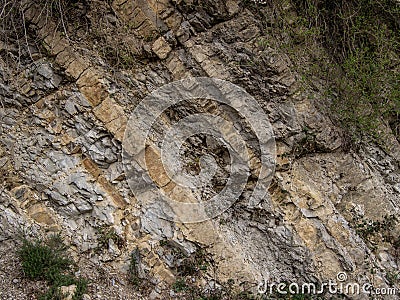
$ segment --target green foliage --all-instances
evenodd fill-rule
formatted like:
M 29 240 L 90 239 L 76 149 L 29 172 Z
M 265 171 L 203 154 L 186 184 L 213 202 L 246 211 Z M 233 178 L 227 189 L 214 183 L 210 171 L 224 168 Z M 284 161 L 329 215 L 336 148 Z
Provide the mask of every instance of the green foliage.
M 352 222 L 355 222 L 355 228 L 358 234 L 364 239 L 368 239 L 375 235 L 379 233 L 382 237 L 383 241 L 390 242 L 395 241 L 392 235 L 395 227 L 398 223 L 398 218 L 394 215 L 389 215 L 380 220 L 371 220 L 363 218 L 359 218 L 355 217 Z
M 332 108 L 345 128 L 349 128 L 352 136 L 357 142 L 368 136 L 377 142 L 382 143 L 384 138 L 380 129 L 380 123 L 384 120 L 397 118 L 394 123 L 397 127 L 399 121 L 398 117 L 400 110 L 400 82 L 399 71 L 397 67 L 400 50 L 400 4 L 394 0 L 381 0 L 341 1 L 335 2 L 324 0 L 296 0 L 299 14 L 307 20 L 309 28 L 318 28 L 320 34 L 315 33 L 318 40 L 322 42 L 338 66 L 339 72 L 334 72 L 328 76 L 332 90 L 336 95 Z
M 134 285 L 137 289 L 141 286 L 142 280 L 139 275 L 139 267 L 140 253 L 137 247 L 131 254 L 130 257 L 129 270 L 128 268 L 129 279 L 130 283 Z
M 337 77 L 333 82 L 337 88 L 339 96 L 334 103 L 334 111 L 340 116 L 342 124 L 349 125 L 353 129 L 352 136 L 361 140 L 365 132 L 376 141 L 382 143 L 384 138 L 383 134 L 380 130 L 380 123 L 385 119 L 390 118 L 392 114 L 398 114 L 400 109 L 398 93 L 400 89 L 396 72 L 390 67 L 391 61 L 378 57 L 376 53 L 372 53 L 367 49 L 356 49 L 353 53 L 349 54 L 343 61 L 342 66 L 345 76 L 342 78 Z
M 46 243 L 41 240 L 31 241 L 24 238 L 22 247 L 19 252 L 19 255 L 21 260 L 24 273 L 29 279 L 46 280 L 52 283 L 56 278 L 57 274 L 59 274 L 70 269 L 72 261 L 64 255 L 65 249 L 65 245 L 61 243 L 57 243 L 61 238 L 57 235 L 50 238 Z
M 47 292 L 39 297 L 40 300 L 62 299 L 60 288 L 62 286 L 76 285 L 77 287 L 73 300 L 81 299 L 82 295 L 86 292 L 87 282 L 84 278 L 75 278 L 72 274 L 72 270 L 73 260 L 69 258 L 66 252 L 68 247 L 63 242 L 60 235 L 52 235 L 46 240 L 29 240 L 25 238 L 22 239 L 22 245 L 18 252 L 19 257 L 21 262 L 23 271 L 26 277 L 33 280 L 45 280 L 50 286 Z
M 180 292 L 185 291 L 189 289 L 189 286 L 188 286 L 183 278 L 178 278 L 175 283 L 174 283 L 172 287 L 175 292 Z
M 60 288 L 62 286 L 76 285 L 76 290 L 74 295 L 72 299 L 77 300 L 82 299 L 83 294 L 85 294 L 87 287 L 87 280 L 82 278 L 76 278 L 71 275 L 60 275 L 56 282 L 52 285 L 50 287 L 43 295 L 40 295 L 39 300 L 62 300 L 66 296 L 62 294 Z
M 352 225 L 363 240 L 373 248 L 379 243 L 384 242 L 390 245 L 390 250 L 394 256 L 398 258 L 400 254 L 400 237 L 397 233 L 396 228 L 399 224 L 399 218 L 395 215 L 388 215 L 384 216 L 381 220 L 372 220 L 362 217 L 358 216 L 354 210 L 352 211 L 353 215 Z
M 98 244 L 97 249 L 99 251 L 103 249 L 108 249 L 109 244 L 109 240 L 111 240 L 119 247 L 117 248 L 121 248 L 125 246 L 125 240 L 122 238 L 116 233 L 114 228 L 106 227 L 107 226 L 103 226 L 98 228 L 97 229 L 97 236 L 98 234 L 97 240 Z
M 288 54 L 296 70 L 303 78 L 304 91 L 319 90 L 326 98 L 335 119 L 342 124 L 344 128 L 355 143 L 371 140 L 384 146 L 386 139 L 382 124 L 388 124 L 399 141 L 400 139 L 400 71 L 399 66 L 400 54 L 400 3 L 395 0 L 352 0 L 348 1 L 310 0 L 288 0 L 282 1 L 272 0 L 266 9 L 257 8 L 254 12 L 261 15 L 265 26 L 265 37 L 258 40 L 257 44 L 260 50 L 264 50 L 268 44 Z
M 390 286 L 394 286 L 395 285 L 399 282 L 400 282 L 400 272 L 398 271 L 389 271 L 391 272 L 387 272 L 385 278 L 386 276 L 386 280 L 387 279 Z

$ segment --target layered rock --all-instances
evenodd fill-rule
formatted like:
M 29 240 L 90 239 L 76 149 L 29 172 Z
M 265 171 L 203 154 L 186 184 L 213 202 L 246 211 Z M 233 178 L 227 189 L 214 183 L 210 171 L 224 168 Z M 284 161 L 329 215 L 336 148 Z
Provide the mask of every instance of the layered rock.
M 128 69 L 115 71 L 94 48 L 67 35 L 52 18 L 45 18 L 39 6 L 28 1 L 23 5 L 27 25 L 46 51 L 43 55 L 36 49 L 29 62 L 18 67 L 0 57 L 1 94 L 0 168 L 4 178 L 0 196 L 2 239 L 10 238 L 18 226 L 61 233 L 73 244 L 77 259 L 86 256 L 93 261 L 108 264 L 119 270 L 126 270 L 130 253 L 137 248 L 143 256 L 142 265 L 155 285 L 165 288 L 176 280 L 175 267 L 166 253 L 169 247 L 181 249 L 187 256 L 204 247 L 215 262 L 218 281 L 225 282 L 232 278 L 236 283 L 249 282 L 257 284 L 265 277 L 274 282 L 315 282 L 335 279 L 338 272 L 346 272 L 353 281 L 387 287 L 385 275 L 391 268 L 398 268 L 398 258 L 381 242 L 373 252 L 351 226 L 355 210 L 367 219 L 374 220 L 399 212 L 400 186 L 398 142 L 392 139 L 393 150 L 386 152 L 373 145 L 358 152 L 346 151 L 342 132 L 321 109 L 322 94 L 312 91 L 302 91 L 298 77 L 286 55 L 278 49 L 260 49 L 256 41 L 264 37 L 262 23 L 258 16 L 239 1 L 208 1 L 200 8 L 193 6 L 193 1 L 117 1 L 112 2 L 116 28 L 127 26 L 141 46 Z M 121 144 L 130 113 L 145 96 L 165 84 L 183 77 L 206 76 L 230 81 L 239 85 L 253 96 L 268 115 L 274 130 L 277 146 L 277 170 L 270 188 L 270 197 L 254 208 L 241 199 L 217 218 L 197 224 L 181 224 L 167 221 L 143 211 L 130 190 L 124 176 Z M 161 187 L 169 185 L 157 152 L 148 147 L 151 177 Z M 105 250 L 98 252 L 99 237 L 98 228 L 110 226 L 125 243 L 116 246 L 111 238 Z M 169 187 L 173 198 L 187 198 L 187 191 Z M 94 0 L 89 10 L 94 14 L 96 4 Z M 167 247 L 158 242 L 169 240 Z M 13 53 L 7 47 L 2 52 Z M 316 93 L 314 100 L 307 96 Z

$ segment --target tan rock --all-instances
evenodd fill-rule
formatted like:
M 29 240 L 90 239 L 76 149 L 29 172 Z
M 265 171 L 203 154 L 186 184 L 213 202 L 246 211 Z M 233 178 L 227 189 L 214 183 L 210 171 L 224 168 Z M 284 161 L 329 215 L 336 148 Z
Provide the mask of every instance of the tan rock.
M 57 55 L 61 52 L 66 50 L 67 51 L 71 51 L 69 47 L 69 44 L 67 40 L 66 39 L 62 39 L 57 43 L 52 45 L 51 49 L 50 50 L 53 55 Z
M 122 141 L 124 137 L 126 127 L 127 123 L 127 119 L 125 122 L 123 119 L 122 117 L 121 124 L 123 124 L 119 129 L 118 128 L 114 134 L 114 136 L 118 141 Z
M 99 83 L 101 78 L 100 74 L 93 68 L 89 68 L 83 73 L 77 81 L 76 84 L 77 84 L 79 88 L 93 86 Z
M 67 145 L 76 139 L 67 134 L 63 134 L 60 139 L 61 146 L 62 144 L 63 146 Z
M 163 187 L 163 191 L 168 194 L 169 193 L 175 188 L 176 184 L 172 181 L 170 181 L 167 185 Z
M 234 278 L 241 282 L 245 281 L 254 282 L 254 276 L 255 272 L 249 262 L 243 257 L 244 250 L 242 249 L 240 244 L 232 244 L 229 240 L 225 239 L 230 235 L 225 232 L 221 232 L 219 227 L 211 221 L 205 221 L 200 223 L 184 224 L 186 225 L 180 227 L 186 239 L 197 242 L 203 245 L 207 246 L 207 252 L 211 253 L 213 257 L 218 263 L 218 277 L 223 282 L 228 281 L 235 274 Z
M 60 290 L 63 296 L 62 300 L 72 300 L 74 295 L 75 295 L 77 287 L 76 285 L 71 285 L 69 286 L 64 286 L 60 287 Z
M 65 68 L 66 67 L 76 59 L 75 54 L 74 56 L 72 52 L 71 54 L 71 48 L 62 46 L 61 45 L 59 46 L 63 48 L 63 51 L 61 51 L 57 54 L 56 58 L 56 62 L 61 66 Z M 56 52 L 55 48 L 54 51 Z
M 180 202 L 189 203 L 194 203 L 198 202 L 192 192 L 189 188 L 181 187 L 183 186 L 176 185 L 168 194 L 168 195 L 171 199 L 172 200 Z
M 96 179 L 102 174 L 102 172 L 98 166 L 89 158 L 85 158 L 82 162 L 83 167 Z
M 227 0 L 226 3 L 226 7 L 228 11 L 230 16 L 234 15 L 239 12 L 240 8 L 240 1 L 236 0 Z
M 336 220 L 330 219 L 329 219 L 326 226 L 328 230 L 335 239 L 343 245 L 346 246 L 351 246 L 350 237 L 351 239 L 351 234 L 348 228 L 345 228 L 342 222 Z
M 48 210 L 48 208 L 43 205 L 44 204 L 38 203 L 31 206 L 29 207 L 27 212 L 29 216 L 37 222 L 41 224 L 49 225 L 54 225 L 55 221 L 53 217 Z
M 206 60 L 201 63 L 202 69 L 206 72 L 208 76 L 215 78 L 222 79 L 228 79 L 230 76 L 229 71 L 226 70 L 224 64 L 223 66 L 222 62 L 215 60 Z
M 101 102 L 107 98 L 108 94 L 104 87 L 101 83 L 96 84 L 98 85 L 90 86 L 85 86 L 80 88 L 80 90 L 93 107 L 95 107 L 101 103 Z
M 118 140 L 122 141 L 124 134 L 125 128 L 128 120 L 124 113 L 123 108 L 110 97 L 106 97 L 104 101 L 96 107 L 93 111 L 96 117 L 100 120 L 105 123 L 105 127 L 112 133 L 113 133 Z
M 159 14 L 160 14 L 166 10 L 170 5 L 170 1 L 168 0 L 147 0 L 151 9 L 155 12 Z
M 206 60 L 209 59 L 210 55 L 212 55 L 213 54 L 209 48 L 205 46 L 195 45 L 190 49 L 190 52 L 198 63 L 201 63 Z
M 101 187 L 108 195 L 116 206 L 120 208 L 125 208 L 127 204 L 127 202 L 119 193 L 110 182 L 106 179 L 101 170 L 91 159 L 87 158 L 83 160 L 82 159 L 82 164 L 85 169 L 91 174 Z
M 185 66 L 184 65 L 176 55 L 171 55 L 168 62 L 167 61 L 167 66 L 168 70 L 172 73 L 175 80 L 177 80 L 181 79 L 188 73 Z M 171 58 L 171 56 L 172 56 L 174 57 Z
M 50 34 L 46 37 L 45 37 L 44 41 L 47 46 L 47 50 L 49 50 L 53 55 L 55 54 L 57 54 L 52 51 L 56 45 L 61 44 L 61 43 L 65 45 L 66 44 L 66 40 L 63 38 L 59 32 L 55 32 L 54 34 Z
M 180 14 L 179 14 L 175 12 L 174 13 L 169 16 L 169 17 L 164 20 L 168 27 L 172 29 L 170 30 L 176 31 L 179 29 L 181 22 L 182 24 L 183 18 Z
M 111 121 L 104 126 L 110 131 L 110 132 L 114 134 L 114 136 L 117 140 L 122 141 L 127 123 L 128 120 L 126 116 L 124 115 L 122 115 L 117 118 Z
M 172 50 L 171 48 L 164 38 L 165 37 L 159 37 L 153 44 L 152 49 L 155 54 L 161 59 L 165 59 L 171 51 Z
M 89 64 L 83 59 L 79 57 L 71 63 L 68 67 L 65 72 L 69 75 L 75 79 L 77 79 L 81 76 L 83 72 L 89 68 Z
M 124 116 L 124 111 L 122 107 L 111 98 L 110 97 L 106 97 L 102 103 L 95 108 L 94 107 L 93 111 L 96 117 L 100 120 L 105 123 L 108 123 Z M 119 126 L 117 129 L 120 128 Z
M 320 274 L 323 279 L 327 280 L 331 279 L 336 279 L 336 277 L 338 273 L 343 271 L 343 269 L 341 264 L 334 252 L 328 249 L 324 248 L 322 253 L 318 253 L 315 257 L 316 264 Z
M 139 27 L 142 22 L 143 24 L 143 18 L 137 18 L 136 15 L 138 14 L 137 7 L 136 3 L 133 1 L 122 1 L 118 0 L 113 2 L 112 6 L 116 12 L 119 17 L 127 23 L 131 27 L 135 29 Z
M 313 222 L 307 219 L 302 219 L 301 221 L 296 224 L 295 225 L 296 230 L 301 238 L 302 238 L 307 247 L 311 249 L 315 249 L 317 240 L 318 240 L 317 231 Z
M 288 146 L 283 143 L 277 142 L 276 145 L 276 160 L 277 158 L 276 164 L 277 170 L 282 169 L 286 169 L 290 167 L 292 157 L 291 150 Z
M 162 163 L 160 155 L 157 150 L 150 146 L 146 148 L 145 156 L 146 158 L 146 165 L 150 176 L 160 188 L 166 185 L 170 182 L 170 179 L 165 170 Z
M 160 265 L 154 269 L 154 274 L 160 278 L 160 279 L 168 284 L 173 284 L 175 281 L 175 277 L 172 272 L 163 265 Z

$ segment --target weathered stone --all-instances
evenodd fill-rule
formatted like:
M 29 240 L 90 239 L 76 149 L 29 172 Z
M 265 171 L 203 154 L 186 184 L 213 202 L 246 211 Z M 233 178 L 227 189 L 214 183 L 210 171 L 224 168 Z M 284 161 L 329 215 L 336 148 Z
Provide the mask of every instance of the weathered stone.
M 75 285 L 72 285 L 68 286 L 61 286 L 60 289 L 61 292 L 63 296 L 62 295 L 62 300 L 72 300 L 76 292 L 77 288 L 77 286 Z
M 181 23 L 179 28 L 178 29 L 176 34 L 178 39 L 182 44 L 186 42 L 190 37 L 192 33 L 192 31 L 194 31 L 191 27 L 190 23 L 187 21 L 185 21 Z
M 239 1 L 235 0 L 227 0 L 226 5 L 226 6 L 228 10 L 229 15 L 232 16 L 238 13 L 240 8 L 239 3 Z
M 115 137 L 118 141 L 122 141 L 123 139 L 124 134 L 126 125 L 128 121 L 127 117 L 125 115 L 121 115 L 121 116 L 113 120 L 106 124 L 106 128 L 112 133 L 116 136 Z
M 225 67 L 221 62 L 214 60 L 206 60 L 201 63 L 202 67 L 207 74 L 209 76 L 213 78 L 224 79 L 228 79 L 230 76 L 229 71 L 225 69 Z
M 93 209 L 92 205 L 87 202 L 83 200 L 80 200 L 79 202 L 75 204 L 76 208 L 78 209 L 80 213 L 87 213 L 92 211 Z
M 48 81 L 45 81 L 48 88 L 57 88 L 59 85 L 61 81 L 61 77 L 59 75 L 55 74 L 53 70 L 49 64 L 43 64 L 40 64 L 38 68 L 36 69 L 37 73 L 44 77 Z
M 147 147 L 146 150 L 146 165 L 149 172 L 149 174 L 155 182 L 157 184 L 161 187 L 165 186 L 166 185 L 170 182 L 170 178 L 169 177 L 165 171 L 161 159 L 160 154 L 152 147 Z
M 379 128 L 389 146 L 384 150 L 367 144 L 356 152 L 343 153 L 343 133 L 320 107 L 324 87 L 318 79 L 312 89 L 302 84 L 286 52 L 273 46 L 280 43 L 272 15 L 279 13 L 264 5 L 266 20 L 261 20 L 254 11 L 242 6 L 238 0 L 210 1 L 203 7 L 196 7 L 191 0 L 134 1 L 116 0 L 111 4 L 116 15 L 105 14 L 106 27 L 96 27 L 97 17 L 90 5 L 71 7 L 72 13 L 84 13 L 91 28 L 87 33 L 79 27 L 70 40 L 62 31 L 69 33 L 71 23 L 63 29 L 50 18 L 43 18 L 42 9 L 31 3 L 23 15 L 29 25 L 27 40 L 41 40 L 48 53 L 41 53 L 30 44 L 31 58 L 21 44 L 0 42 L 7 61 L 0 57 L 0 171 L 3 181 L 0 188 L 0 241 L 14 238 L 17 227 L 60 232 L 73 244 L 73 255 L 80 267 L 93 268 L 91 263 L 86 266 L 86 258 L 109 273 L 127 268 L 130 253 L 138 246 L 140 272 L 155 284 L 151 297 L 158 298 L 167 295 L 165 283 L 173 284 L 176 279 L 170 269 L 176 267 L 168 251 L 173 248 L 191 256 L 201 246 L 203 255 L 210 255 L 217 266 L 213 275 L 220 283 L 232 278 L 239 282 L 259 283 L 263 278 L 275 282 L 308 282 L 334 280 L 338 271 L 346 271 L 352 280 L 385 286 L 385 271 L 399 268 L 390 243 L 382 243 L 379 236 L 373 238 L 374 248 L 352 228 L 355 216 L 379 221 L 399 210 L 400 178 L 398 171 L 399 145 L 389 128 Z M 253 132 L 258 123 L 257 118 L 242 120 L 243 108 L 249 105 L 238 96 L 239 106 L 233 109 L 216 101 L 190 100 L 168 108 L 152 128 L 150 136 L 142 145 L 131 144 L 144 154 L 136 163 L 146 170 L 146 184 L 154 183 L 164 195 L 181 202 L 209 201 L 208 196 L 227 182 L 219 179 L 229 175 L 231 157 L 215 139 L 190 137 L 183 146 L 188 161 L 198 161 L 187 171 L 194 176 L 204 153 L 212 153 L 220 169 L 212 178 L 211 183 L 198 190 L 188 188 L 168 177 L 158 152 L 165 133 L 184 117 L 205 112 L 223 117 L 230 125 L 218 129 L 230 136 L 236 129 L 246 145 L 251 173 L 244 191 L 233 205 L 215 219 L 196 224 L 171 223 L 158 214 L 157 206 L 147 208 L 133 197 L 125 179 L 129 180 L 130 170 L 122 169 L 121 146 L 129 114 L 145 96 L 167 83 L 190 76 L 211 76 L 235 82 L 251 94 L 268 114 L 277 142 L 277 170 L 269 190 L 271 195 L 254 204 L 248 201 L 260 176 L 260 146 Z M 98 254 L 98 226 L 112 226 L 124 243 L 109 238 L 103 253 Z M 115 280 L 112 293 L 135 299 L 142 296 L 118 292 L 123 283 Z M 273 34 L 264 35 L 261 29 L 266 23 Z M 102 36 L 95 41 L 85 39 L 85 34 Z M 397 237 L 400 230 L 397 224 L 389 232 Z M 195 280 L 199 285 L 209 279 L 205 271 L 204 277 Z M 145 201 L 154 201 L 154 194 L 147 193 Z M 99 293 L 92 297 L 109 298 L 115 297 Z M 89 290 L 103 288 L 95 281 Z M 285 11 L 294 14 L 294 7 L 284 7 Z M 159 104 L 164 106 L 169 96 L 163 97 Z M 146 110 L 147 121 L 154 117 Z M 31 57 L 35 60 L 36 69 L 32 68 Z M 18 67 L 14 63 L 14 57 L 18 57 Z
M 81 76 L 83 72 L 89 68 L 89 64 L 83 59 L 79 57 L 76 58 L 76 59 L 69 64 L 67 69 L 65 71 L 66 73 L 75 79 L 77 79 Z
M 84 86 L 80 88 L 83 94 L 86 98 L 92 105 L 92 106 L 96 106 L 98 105 L 104 100 L 108 97 L 108 95 L 103 85 L 104 84 L 99 83 L 98 84 L 91 86 Z
M 55 224 L 55 220 L 49 212 L 47 208 L 41 204 L 38 203 L 28 208 L 28 215 L 32 218 L 37 222 L 46 225 L 50 225 L 48 226 Z
M 76 59 L 76 56 L 72 53 L 72 49 L 67 47 L 67 46 L 64 45 L 62 46 L 64 51 L 61 51 L 57 54 L 56 58 L 56 62 L 62 66 L 66 67 Z
M 50 46 L 50 50 L 53 55 L 57 55 L 56 60 L 59 64 L 60 62 L 62 66 L 63 65 L 65 64 L 68 65 L 67 61 L 64 61 L 63 63 L 62 57 L 63 55 L 59 53 L 63 52 L 67 52 L 63 54 L 66 55 L 64 54 L 68 53 L 73 51 L 69 48 L 69 44 L 67 40 L 65 39 L 60 39 L 56 42 L 58 43 L 52 43 Z
M 183 18 L 180 14 L 175 11 L 164 20 L 166 24 L 171 30 L 176 31 L 178 30 L 182 22 Z
M 119 106 L 112 98 L 108 97 L 106 98 L 105 98 L 103 102 L 93 110 L 94 113 L 97 118 L 105 123 L 108 123 L 113 121 L 124 116 L 124 112 L 122 107 Z
M 153 44 L 152 49 L 157 56 L 161 59 L 165 59 L 171 51 L 172 50 L 171 48 L 164 38 L 165 37 L 159 37 Z
M 173 74 L 174 78 L 174 79 L 178 80 L 183 78 L 188 73 L 184 65 L 180 59 L 176 56 L 174 54 L 167 64 L 167 67 L 169 71 Z
M 74 102 L 70 99 L 68 99 L 65 104 L 65 110 L 71 115 L 75 115 L 77 112 L 77 110 Z

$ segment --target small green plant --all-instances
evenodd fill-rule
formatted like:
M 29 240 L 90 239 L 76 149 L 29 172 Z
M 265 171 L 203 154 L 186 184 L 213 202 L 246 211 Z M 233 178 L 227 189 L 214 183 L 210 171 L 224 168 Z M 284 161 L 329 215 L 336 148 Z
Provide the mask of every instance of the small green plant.
M 173 287 L 172 287 L 175 292 L 180 292 L 185 291 L 189 289 L 189 287 L 186 283 L 184 278 L 178 278 L 173 285 Z
M 137 248 L 131 253 L 130 257 L 129 270 L 128 268 L 129 275 L 129 279 L 130 283 L 134 285 L 137 289 L 141 286 L 142 280 L 140 277 L 139 270 L 140 253 L 138 248 Z
M 98 244 L 97 249 L 99 251 L 103 249 L 107 249 L 109 245 L 109 240 L 111 240 L 117 245 L 119 249 L 123 248 L 125 246 L 125 242 L 123 238 L 122 238 L 116 233 L 114 228 L 111 228 L 103 226 L 97 229 L 98 236 L 97 240 Z
M 72 263 L 70 259 L 63 255 L 66 249 L 65 245 L 59 242 L 60 237 L 58 236 L 52 236 L 46 243 L 41 240 L 34 241 L 30 241 L 26 239 L 23 240 L 23 245 L 19 252 L 19 255 L 21 259 L 24 273 L 28 278 L 36 280 L 43 280 L 54 281 L 56 275 L 69 270 Z
M 43 280 L 47 282 L 50 287 L 45 294 L 40 295 L 39 299 L 44 300 L 61 299 L 63 296 L 59 287 L 63 286 L 76 285 L 76 290 L 72 300 L 79 300 L 85 292 L 87 287 L 87 281 L 82 278 L 76 278 L 72 272 L 73 261 L 67 254 L 68 247 L 64 244 L 60 235 L 53 235 L 45 240 L 37 239 L 32 241 L 26 238 L 22 238 L 22 245 L 18 252 L 19 257 L 22 265 L 23 272 L 25 276 L 32 280 Z
M 303 132 L 303 136 L 298 142 L 293 149 L 293 152 L 296 158 L 298 158 L 304 156 L 308 154 L 317 152 L 319 150 L 316 143 L 316 135 L 308 127 L 304 127 L 302 131 Z
M 353 227 L 362 239 L 373 249 L 375 249 L 377 244 L 382 242 L 386 243 L 390 246 L 390 250 L 394 257 L 398 258 L 400 254 L 400 237 L 395 229 L 399 225 L 399 220 L 396 215 L 385 215 L 382 219 L 378 220 L 371 220 L 359 215 L 352 209 L 353 216 L 352 223 L 351 221 Z
M 367 239 L 379 233 L 382 237 L 383 241 L 392 242 L 393 240 L 392 232 L 398 221 L 397 217 L 394 215 L 387 215 L 381 220 L 371 220 L 364 218 L 355 218 L 354 220 L 356 224 L 355 228 L 357 232 L 362 238 Z
M 400 282 L 400 272 L 398 271 L 390 271 L 386 273 L 386 276 L 385 276 L 390 286 L 393 286 Z

